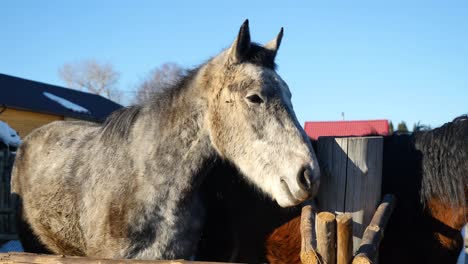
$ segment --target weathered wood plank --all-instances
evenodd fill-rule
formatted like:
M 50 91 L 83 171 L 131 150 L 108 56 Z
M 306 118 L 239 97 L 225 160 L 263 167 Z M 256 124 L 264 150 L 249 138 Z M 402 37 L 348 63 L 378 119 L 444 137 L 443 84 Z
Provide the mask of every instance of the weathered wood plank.
M 383 137 L 362 137 L 360 138 L 348 138 L 348 155 L 345 212 L 351 212 L 353 220 L 353 242 L 354 246 L 353 251 L 356 252 L 358 248 L 365 229 L 370 222 L 379 203 L 381 198 L 382 166 L 383 144 Z
M 318 199 L 319 205 L 322 210 L 332 212 L 336 214 L 347 213 L 351 213 L 353 220 L 353 252 L 356 252 L 361 241 L 365 228 L 369 223 L 380 200 L 381 194 L 381 178 L 383 147 L 383 137 L 353 137 L 343 138 L 321 137 L 318 143 L 318 152 L 319 162 L 322 169 L 321 188 L 319 192 Z
M 0 235 L 3 239 L 8 238 L 15 237 L 11 235 L 15 233 L 14 212 L 10 197 L 10 176 L 12 167 L 14 160 L 14 155 L 7 149 L 1 149 L 0 152 L 0 216 Z
M 318 199 L 319 205 L 322 210 L 335 213 L 344 211 L 345 200 L 346 190 L 345 192 L 346 182 L 346 171 L 347 162 L 348 142 L 347 138 L 320 137 L 318 143 L 318 153 L 317 155 L 322 173 L 320 187 L 317 199 Z

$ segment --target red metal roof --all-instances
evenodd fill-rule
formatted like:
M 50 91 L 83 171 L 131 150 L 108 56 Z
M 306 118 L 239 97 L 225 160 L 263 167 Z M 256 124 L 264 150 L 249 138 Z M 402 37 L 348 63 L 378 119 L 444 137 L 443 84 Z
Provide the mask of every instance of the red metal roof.
M 388 120 L 361 120 L 359 121 L 328 121 L 306 122 L 304 128 L 309 137 L 316 140 L 321 136 L 353 136 L 376 135 L 381 135 L 383 136 L 388 135 Z

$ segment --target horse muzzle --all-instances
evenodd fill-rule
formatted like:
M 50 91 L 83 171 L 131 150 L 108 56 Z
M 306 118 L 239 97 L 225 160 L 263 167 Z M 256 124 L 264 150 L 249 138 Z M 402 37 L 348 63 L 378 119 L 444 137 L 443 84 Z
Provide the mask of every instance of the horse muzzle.
M 306 165 L 302 167 L 297 176 L 297 181 L 299 186 L 309 194 L 309 198 L 313 198 L 317 195 L 320 183 L 320 172 L 318 168 L 313 169 L 310 165 Z
M 315 197 L 317 194 L 320 183 L 319 171 L 313 170 L 310 165 L 306 165 L 301 168 L 298 173 L 295 179 L 289 180 L 286 178 L 280 178 L 280 188 L 282 195 L 276 199 L 279 205 L 283 207 L 293 206 L 298 204 L 308 199 Z

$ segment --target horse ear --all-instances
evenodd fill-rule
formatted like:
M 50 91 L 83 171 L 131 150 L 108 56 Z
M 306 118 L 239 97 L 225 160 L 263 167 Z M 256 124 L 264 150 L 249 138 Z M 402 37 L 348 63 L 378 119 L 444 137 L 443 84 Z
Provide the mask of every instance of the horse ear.
M 241 62 L 246 56 L 250 48 L 251 42 L 249 28 L 249 23 L 248 19 L 246 19 L 240 28 L 238 35 L 236 39 L 233 43 L 230 48 L 229 55 L 230 59 L 235 62 Z
M 265 48 L 274 52 L 275 56 L 280 46 L 283 35 L 284 29 L 283 31 L 283 27 L 282 27 L 278 35 L 272 40 L 263 46 L 265 47 Z

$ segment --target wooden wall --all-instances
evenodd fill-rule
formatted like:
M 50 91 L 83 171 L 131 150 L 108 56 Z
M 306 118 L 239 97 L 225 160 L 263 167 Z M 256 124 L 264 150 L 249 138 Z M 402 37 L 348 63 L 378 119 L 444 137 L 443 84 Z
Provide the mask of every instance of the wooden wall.
M 47 114 L 25 111 L 8 108 L 0 114 L 0 120 L 5 122 L 19 133 L 20 137 L 23 138 L 35 129 L 41 126 L 57 120 L 64 120 L 64 117 L 62 116 Z
M 17 239 L 14 214 L 14 208 L 12 200 L 10 196 L 10 186 L 11 172 L 15 156 L 15 153 L 10 151 L 7 147 L 0 146 L 0 244 L 3 242 L 8 240 Z

